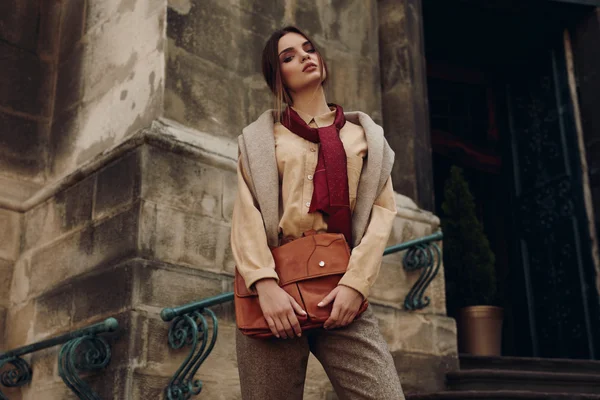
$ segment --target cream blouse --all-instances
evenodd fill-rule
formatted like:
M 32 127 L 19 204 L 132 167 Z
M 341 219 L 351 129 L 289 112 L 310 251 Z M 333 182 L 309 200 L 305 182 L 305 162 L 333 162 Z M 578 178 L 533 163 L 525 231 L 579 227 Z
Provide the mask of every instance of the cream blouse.
M 290 131 L 280 123 L 274 124 L 275 150 L 280 183 L 280 215 L 279 230 L 281 237 L 296 239 L 301 237 L 302 233 L 312 229 L 322 233 L 327 231 L 327 219 L 320 212 L 308 213 L 313 193 L 313 176 L 318 160 L 319 145 L 306 140 Z M 238 191 L 234 206 L 232 221 L 231 242 L 233 254 L 239 272 L 243 277 L 248 288 L 253 291 L 253 284 L 260 279 L 271 278 L 278 280 L 272 255 L 268 246 L 262 218 L 258 205 L 248 186 L 249 178 L 240 160 L 238 160 Z M 374 203 L 367 228 L 360 244 L 352 250 L 348 269 L 339 284 L 351 287 L 358 291 L 366 298 L 379 272 L 383 252 L 387 243 L 396 213 L 396 205 L 391 181 L 389 177 L 383 189 Z M 368 153 L 366 137 L 362 127 L 348 121 L 340 131 L 340 137 L 346 151 L 348 167 L 348 179 L 351 211 L 355 208 L 357 190 L 363 162 Z M 313 117 L 297 110 L 300 116 L 309 126 L 317 128 L 333 124 L 335 117 L 335 110 L 322 115 Z

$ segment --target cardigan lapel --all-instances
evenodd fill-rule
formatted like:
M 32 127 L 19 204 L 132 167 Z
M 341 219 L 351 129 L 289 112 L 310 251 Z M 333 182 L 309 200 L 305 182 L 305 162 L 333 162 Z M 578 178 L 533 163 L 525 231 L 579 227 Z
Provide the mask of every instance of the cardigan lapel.
M 273 111 L 267 110 L 255 122 L 243 129 L 243 142 L 245 149 L 239 148 L 245 157 L 249 169 L 248 173 L 251 178 L 264 223 L 268 242 L 271 247 L 278 247 L 279 201 L 278 195 L 279 181 L 275 152 L 275 144 L 273 132 Z
M 353 214 L 353 229 L 354 247 L 359 244 L 365 232 L 369 220 L 372 207 L 376 199 L 379 195 L 390 174 L 393 163 L 393 152 L 384 137 L 383 129 L 378 125 L 366 114 L 362 112 L 350 112 L 345 114 L 348 121 L 360 125 L 364 129 L 368 148 L 367 153 L 367 157 L 365 158 L 357 191 L 356 205 Z
M 279 181 L 277 165 L 275 155 L 275 147 L 273 131 L 274 123 L 273 110 L 267 110 L 255 122 L 244 128 L 239 144 L 245 168 L 251 178 L 254 193 L 259 205 L 265 226 L 269 245 L 273 247 L 278 246 L 279 204 Z M 367 114 L 360 112 L 349 112 L 344 114 L 347 120 L 363 127 L 367 139 L 368 151 L 362 170 L 357 193 L 357 201 L 353 214 L 353 234 L 354 242 L 353 247 L 359 244 L 366 229 L 374 202 L 380 193 L 391 172 L 395 155 L 384 138 L 383 129 L 372 120 Z

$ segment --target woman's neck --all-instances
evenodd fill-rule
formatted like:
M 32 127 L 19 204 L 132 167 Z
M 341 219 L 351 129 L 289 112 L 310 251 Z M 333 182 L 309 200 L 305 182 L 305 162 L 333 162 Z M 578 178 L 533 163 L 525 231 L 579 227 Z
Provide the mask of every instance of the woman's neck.
M 322 84 L 316 89 L 305 90 L 301 92 L 294 93 L 292 97 L 293 99 L 293 107 L 311 116 L 316 116 L 324 114 L 330 111 L 329 107 L 327 104 Z

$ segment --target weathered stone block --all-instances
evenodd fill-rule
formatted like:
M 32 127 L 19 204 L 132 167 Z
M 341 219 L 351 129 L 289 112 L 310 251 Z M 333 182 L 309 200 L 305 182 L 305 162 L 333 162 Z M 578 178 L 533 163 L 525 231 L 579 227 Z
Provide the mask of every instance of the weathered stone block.
M 208 217 L 197 216 L 164 207 L 157 207 L 156 237 L 154 249 L 154 257 L 163 261 L 168 261 L 174 263 L 182 263 L 195 268 L 216 271 L 221 271 L 222 265 L 217 265 L 217 251 L 224 252 L 224 245 L 217 247 L 218 240 L 221 235 L 223 227 L 221 223 Z
M 55 108 L 55 113 L 51 127 L 49 143 L 51 158 L 50 171 L 53 176 L 58 177 L 65 174 L 71 168 L 73 163 L 72 156 L 75 152 L 76 140 L 75 140 L 77 133 L 81 131 L 83 123 L 87 116 L 86 112 L 81 106 L 77 106 L 61 113 L 57 115 L 58 108 Z M 57 89 L 56 104 L 59 101 L 58 88 Z
M 60 55 L 61 59 L 65 56 L 69 54 L 75 45 L 83 36 L 83 30 L 85 23 L 84 10 L 85 12 L 85 2 L 78 0 L 63 0 L 62 13 L 62 18 L 60 44 Z
M 134 372 L 133 377 L 133 385 L 132 394 L 134 399 L 164 399 L 164 390 L 169 382 L 170 377 L 152 375 L 139 372 Z
M 27 303 L 13 306 L 8 310 L 6 317 L 5 336 L 5 347 L 8 349 L 13 349 L 34 342 L 34 335 L 33 331 L 34 325 L 34 318 L 35 306 L 33 300 Z
M 51 77 L 52 73 L 50 63 L 43 61 L 33 54 L 0 41 L 0 75 L 2 79 L 2 84 L 0 92 L 0 105 L 17 111 L 36 116 L 44 116 L 49 117 L 50 112 L 52 83 Z
M 41 58 L 47 59 L 54 58 L 58 53 L 60 42 L 59 38 L 60 30 L 60 23 L 62 3 L 53 1 L 51 2 L 44 2 L 40 3 L 39 35 L 37 46 L 38 52 Z
M 89 3 L 86 12 L 86 31 L 94 30 L 98 28 L 97 24 L 106 24 L 109 19 L 116 18 L 118 11 L 123 12 L 131 12 L 131 3 L 127 2 L 120 8 L 121 0 L 106 0 L 101 2 L 97 2 L 93 1 Z
M 146 86 L 150 72 L 154 72 L 157 84 L 163 76 L 161 69 L 163 53 L 163 30 L 166 10 L 164 1 L 133 1 L 129 0 L 118 2 L 112 0 L 92 5 L 87 14 L 110 15 L 109 18 L 98 24 L 91 23 L 90 28 L 85 36 L 86 46 L 84 56 L 84 82 L 86 102 L 108 92 L 112 87 L 121 86 L 127 82 L 134 83 Z M 146 89 L 143 96 L 148 96 L 150 91 Z M 146 102 L 137 102 L 140 108 Z
M 60 347 L 57 346 L 35 352 L 31 354 L 31 365 L 34 371 L 32 378 L 31 387 L 39 387 L 47 384 L 50 382 L 61 382 L 58 373 L 58 355 Z
M 244 81 L 238 74 L 219 67 L 212 62 L 194 55 L 179 47 L 170 39 L 169 44 L 165 90 L 165 108 L 164 115 L 181 123 L 204 132 L 233 138 L 240 134 L 239 129 L 247 124 L 246 113 L 245 95 L 246 91 Z
M 164 26 L 166 7 L 165 1 L 125 1 L 116 2 L 90 2 L 90 13 L 108 11 L 112 17 L 90 29 L 76 47 L 77 51 L 81 48 L 81 67 L 72 66 L 82 78 L 82 103 L 76 114 L 58 115 L 52 137 L 52 146 L 54 155 L 52 175 L 59 176 L 70 172 L 78 166 L 94 158 L 107 149 L 116 145 L 124 138 L 147 126 L 160 114 L 162 107 L 164 72 Z M 67 95 L 73 91 L 66 89 L 62 91 Z M 68 99 L 67 104 L 74 99 Z
M 20 249 L 21 220 L 22 214 L 20 213 L 0 208 L 0 259 L 12 261 L 17 259 Z
M 2 126 L 4 132 L 10 132 L 10 135 L 3 135 L 0 139 L 0 170 L 31 179 L 39 179 L 45 167 L 45 163 L 43 155 L 44 138 L 47 134 L 48 126 L 45 122 L 37 122 L 29 119 L 0 112 L 0 126 Z
M 107 370 L 108 373 L 119 371 L 121 374 L 126 375 L 125 370 L 130 370 L 140 365 L 144 357 L 143 350 L 146 346 L 147 328 L 145 324 L 145 318 L 141 317 L 140 314 L 132 311 L 124 311 L 126 312 L 110 314 L 110 317 L 114 317 L 118 322 L 119 326 L 116 332 L 103 334 L 102 337 L 108 342 L 111 347 L 111 360 Z M 97 316 L 96 318 L 77 325 L 78 328 L 100 322 L 109 317 L 109 315 Z M 121 392 L 122 397 L 124 392 Z
M 25 302 L 29 293 L 30 281 L 30 261 L 28 256 L 22 256 L 15 262 L 12 273 L 12 279 L 9 292 L 10 296 L 10 303 L 15 304 L 20 304 Z
M 95 177 L 91 176 L 71 187 L 56 194 L 54 198 L 57 212 L 61 217 L 61 230 L 66 232 L 91 220 L 93 196 L 95 181 Z
M 346 53 L 331 52 L 333 53 L 326 58 L 330 72 L 329 80 L 326 86 L 328 97 L 328 101 L 332 101 L 343 105 L 344 109 L 350 111 L 360 110 L 368 114 L 376 122 L 381 122 L 381 104 L 379 80 L 379 65 L 376 61 L 372 61 L 364 58 L 356 59 L 356 56 Z M 355 84 L 347 84 L 352 81 Z
M 63 61 L 58 65 L 56 88 L 54 111 L 55 121 L 61 113 L 75 104 L 81 101 L 83 94 L 82 90 L 83 78 L 83 69 L 84 46 L 79 45 L 70 51 L 68 55 L 63 55 Z
M 71 278 L 98 267 L 119 261 L 135 255 L 137 251 L 137 242 L 139 202 L 127 210 L 110 218 L 103 220 L 99 224 L 64 237 L 48 246 L 33 252 L 31 262 L 31 293 L 39 293 L 67 279 Z
M 34 338 L 36 341 L 43 340 L 58 334 L 66 333 L 70 329 L 72 322 L 74 296 L 73 295 L 73 287 L 70 285 L 65 285 L 58 290 L 40 297 L 35 300 L 35 307 Z
M 235 271 L 235 267 L 236 263 L 232 251 L 230 237 L 231 233 L 230 231 L 230 227 L 223 227 L 220 236 L 218 243 L 219 247 L 222 246 L 223 250 L 219 248 L 217 250 L 217 266 L 222 265 L 223 271 L 226 273 L 233 275 Z
M 8 349 L 6 348 L 5 344 L 5 340 L 6 320 L 6 314 L 7 310 L 4 306 L 0 306 L 0 328 L 0 340 L 0 351 L 4 351 Z
M 399 311 L 391 308 L 372 305 L 379 320 L 380 329 L 389 346 L 391 351 L 408 351 L 425 354 L 440 355 L 457 354 L 456 331 L 454 320 L 445 316 Z
M 99 172 L 98 177 L 95 202 L 94 207 L 94 218 L 98 218 L 105 214 L 110 212 L 117 207 L 131 203 L 139 197 L 141 185 L 140 152 L 137 150 L 129 153 L 122 158 L 114 162 Z
M 167 36 L 174 41 L 176 46 L 190 53 L 211 61 L 215 64 L 233 70 L 238 57 L 231 57 L 231 54 L 236 54 L 235 48 L 237 48 L 236 38 L 240 28 L 239 24 L 231 23 L 239 18 L 239 9 L 232 7 L 224 7 L 222 3 L 212 0 L 206 0 L 201 2 L 194 1 L 194 5 L 185 16 L 169 7 L 167 14 Z M 233 51 L 222 51 L 226 48 Z
M 194 271 L 187 272 L 170 270 L 153 265 L 149 265 L 136 271 L 136 279 L 139 283 L 139 293 L 137 301 L 143 304 L 162 308 L 167 307 L 179 306 L 200 299 L 217 295 L 223 292 L 222 283 L 222 279 L 216 275 Z
M 108 370 L 103 370 L 86 375 L 83 379 L 99 397 L 104 400 L 122 400 L 125 392 L 126 394 L 127 379 L 127 375 L 119 372 L 115 373 L 110 373 L 110 365 Z M 49 400 L 69 400 L 77 397 L 62 381 L 51 383 L 36 387 L 26 387 L 22 389 L 23 395 L 23 400 L 36 400 L 40 399 Z
M 147 147 L 144 164 L 142 192 L 142 196 L 145 200 L 149 200 L 195 214 L 211 216 L 216 219 L 221 219 L 223 213 L 222 208 L 223 182 L 225 174 L 222 170 L 201 164 L 197 161 L 172 152 L 168 152 L 154 147 Z
M 237 195 L 237 174 L 234 172 L 223 172 L 223 181 L 222 204 L 222 218 L 226 221 L 231 221 L 235 199 Z
M 72 288 L 74 301 L 73 308 L 73 322 L 78 323 L 92 319 L 100 315 L 107 315 L 113 313 L 117 313 L 125 310 L 131 308 L 132 304 L 133 278 L 133 266 L 127 263 L 96 274 L 88 275 L 73 283 L 73 288 Z
M 39 3 L 35 0 L 6 0 L 0 3 L 0 38 L 19 47 L 26 49 L 30 51 L 35 51 L 38 37 L 37 31 L 38 11 Z
M 65 233 L 82 226 L 91 221 L 93 197 L 95 181 L 95 176 L 91 176 L 76 184 L 58 193 L 51 199 L 39 205 L 25 214 L 25 229 L 24 248 L 27 249 L 44 245 L 59 236 Z
M 61 381 L 62 382 L 55 382 L 38 387 L 26 387 L 21 389 L 22 393 L 22 400 L 37 400 L 42 398 L 45 400 L 65 400 L 73 398 L 73 394 L 65 384 Z

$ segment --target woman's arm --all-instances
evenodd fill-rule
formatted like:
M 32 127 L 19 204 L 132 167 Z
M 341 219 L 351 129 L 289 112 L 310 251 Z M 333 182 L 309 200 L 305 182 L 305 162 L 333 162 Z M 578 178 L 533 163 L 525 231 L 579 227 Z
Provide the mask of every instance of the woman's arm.
M 396 213 L 396 204 L 391 179 L 389 177 L 382 191 L 374 203 L 371 211 L 369 223 L 360 244 L 353 249 L 347 270 L 336 288 L 332 290 L 318 306 L 324 306 L 334 301 L 331 317 L 323 324 L 327 330 L 348 325 L 353 321 L 363 301 L 368 296 L 370 288 L 376 280 L 380 267 L 383 253 L 390 235 Z
M 397 213 L 395 197 L 390 176 L 386 182 L 382 191 L 374 203 L 367 228 L 360 244 L 353 249 L 349 262 L 348 270 L 338 284 L 353 288 L 361 293 L 364 298 L 367 298 L 371 287 L 374 283 L 378 275 L 381 265 L 383 252 L 385 249 L 392 229 L 394 220 Z
M 295 313 L 306 315 L 306 313 L 298 303 L 286 292 L 278 286 L 279 279 L 275 271 L 275 263 L 269 248 L 263 221 L 258 205 L 248 186 L 249 179 L 244 170 L 240 156 L 237 169 L 238 183 L 238 190 L 234 205 L 231 234 L 231 245 L 234 258 L 237 264 L 237 269 L 249 290 L 253 292 L 255 287 L 258 294 L 261 308 L 264 316 L 271 330 L 276 337 L 291 338 L 295 336 L 301 336 L 301 328 Z
M 236 262 L 238 272 L 243 278 L 249 291 L 254 292 L 254 284 L 261 279 L 271 278 L 278 282 L 279 279 L 275 271 L 275 264 L 269 248 L 263 221 L 258 205 L 248 186 L 248 178 L 243 170 L 242 161 L 240 156 L 237 169 L 237 191 L 233 211 L 231 233 L 231 244 L 233 256 Z

